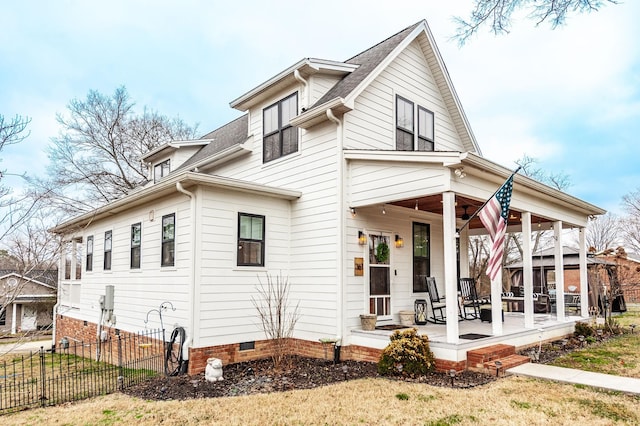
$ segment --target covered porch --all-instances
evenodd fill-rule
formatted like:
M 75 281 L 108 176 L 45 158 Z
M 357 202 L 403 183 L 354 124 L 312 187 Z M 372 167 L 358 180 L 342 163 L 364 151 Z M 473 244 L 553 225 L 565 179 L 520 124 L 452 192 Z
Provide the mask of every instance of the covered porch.
M 585 319 L 579 316 L 567 316 L 558 318 L 555 314 L 534 314 L 534 328 L 526 327 L 524 314 L 515 312 L 505 312 L 501 335 L 493 335 L 493 328 L 491 323 L 476 320 L 459 322 L 459 334 L 457 343 L 449 343 L 447 337 L 447 326 L 443 324 L 411 325 L 407 327 L 414 327 L 418 330 L 419 334 L 428 336 L 431 349 L 437 359 L 458 363 L 464 362 L 467 358 L 467 352 L 476 349 L 498 344 L 512 345 L 517 349 L 528 347 L 534 347 L 540 343 L 557 340 L 572 333 L 576 322 Z M 377 329 L 370 331 L 359 329 L 352 330 L 350 337 L 352 344 L 379 349 L 386 347 L 389 343 L 389 338 L 394 331 L 385 328 L 381 323 Z
M 347 306 L 361 306 L 366 313 L 376 314 L 379 324 L 393 322 L 400 310 L 412 310 L 416 299 L 429 300 L 429 295 L 416 284 L 417 276 L 424 275 L 434 277 L 444 306 L 443 324 L 428 324 L 417 328 L 428 335 L 436 358 L 454 361 L 463 360 L 468 349 L 496 343 L 507 343 L 518 347 L 537 343 L 542 328 L 543 341 L 572 333 L 575 321 L 588 316 L 587 257 L 585 231 L 589 218 L 604 213 L 604 210 L 521 175 L 515 175 L 506 232 L 519 234 L 523 271 L 523 312 L 503 312 L 503 292 L 509 291 L 508 280 L 500 274 L 483 288 L 478 285 L 478 294 L 490 300 L 491 322 L 459 321 L 459 278 L 472 277 L 468 254 L 472 236 L 483 235 L 487 232 L 478 218 L 472 216 L 494 193 L 511 174 L 510 170 L 471 153 L 433 152 L 379 152 L 347 151 L 349 186 L 345 189 L 352 217 L 347 220 L 347 238 L 357 241 L 364 237 L 367 243 L 347 252 L 362 260 L 362 277 L 347 278 Z M 554 315 L 534 313 L 533 256 L 532 241 L 539 232 L 546 232 L 552 235 L 555 270 L 563 270 L 563 240 L 573 233 L 578 241 L 579 293 L 582 297 L 578 317 L 559 302 Z M 348 342 L 371 347 L 385 347 L 391 332 L 384 330 L 365 332 L 355 324 L 354 317 L 363 311 L 347 310 Z M 426 265 L 417 261 L 416 224 L 426 226 L 429 232 Z M 380 265 L 375 256 L 376 246 L 386 238 L 392 247 L 385 265 Z M 563 277 L 558 273 L 556 285 L 556 300 L 564 300 Z M 388 283 L 382 283 L 380 268 L 388 265 Z M 489 336 L 475 340 L 468 340 L 460 337 L 471 333 Z M 433 317 L 432 307 L 429 303 L 429 316 Z M 363 297 L 358 301 L 354 296 L 359 293 Z M 384 161 L 387 167 L 380 167 L 379 161 Z

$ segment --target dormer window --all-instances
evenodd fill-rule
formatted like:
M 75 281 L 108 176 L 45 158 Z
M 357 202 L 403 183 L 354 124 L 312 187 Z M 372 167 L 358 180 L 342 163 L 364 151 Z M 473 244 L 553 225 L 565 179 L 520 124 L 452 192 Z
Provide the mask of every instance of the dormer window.
M 167 160 L 160 163 L 154 166 L 154 183 L 159 181 L 162 178 L 168 175 L 170 171 L 170 159 L 167 159 Z
M 265 163 L 298 151 L 298 132 L 297 128 L 290 125 L 288 121 L 297 115 L 297 92 L 269 106 L 263 110 L 263 162 Z
M 434 113 L 421 106 L 415 106 L 414 103 L 400 96 L 396 96 L 396 149 L 403 151 L 434 151 Z M 415 125 L 417 121 L 417 130 Z

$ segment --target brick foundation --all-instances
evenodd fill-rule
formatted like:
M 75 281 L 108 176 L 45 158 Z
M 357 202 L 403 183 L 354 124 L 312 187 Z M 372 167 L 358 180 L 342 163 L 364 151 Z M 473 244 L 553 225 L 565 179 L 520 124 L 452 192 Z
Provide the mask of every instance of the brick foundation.
M 207 359 L 213 357 L 221 359 L 224 365 L 266 358 L 272 356 L 272 342 L 265 340 L 260 340 L 254 342 L 254 348 L 249 350 L 240 350 L 240 344 L 236 343 L 200 348 L 189 348 L 188 375 L 194 375 L 204 372 Z M 59 343 L 63 337 L 67 337 L 72 343 L 76 341 L 95 342 L 97 338 L 96 332 L 97 328 L 96 324 L 59 315 L 56 319 L 55 341 Z M 286 352 L 290 354 L 314 358 L 334 359 L 333 345 L 324 345 L 318 342 L 296 339 L 289 339 L 286 343 Z M 383 350 L 355 345 L 340 347 L 340 359 L 357 361 L 378 362 Z M 441 371 L 448 371 L 454 368 L 457 372 L 466 370 L 467 361 L 452 361 L 436 359 L 436 370 Z M 135 335 L 113 328 L 104 328 L 110 337 Z

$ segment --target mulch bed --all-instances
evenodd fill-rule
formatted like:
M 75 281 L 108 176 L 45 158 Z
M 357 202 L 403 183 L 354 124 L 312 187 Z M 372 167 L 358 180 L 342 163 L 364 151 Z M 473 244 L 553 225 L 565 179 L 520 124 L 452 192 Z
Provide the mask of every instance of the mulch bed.
M 274 371 L 271 359 L 267 359 L 233 364 L 223 367 L 224 381 L 210 382 L 205 380 L 204 373 L 194 376 L 181 376 L 173 377 L 159 376 L 137 385 L 127 388 L 123 393 L 144 399 L 163 400 L 221 397 L 277 392 L 299 389 L 308 389 L 349 380 L 373 377 L 379 377 L 376 363 L 352 361 L 344 361 L 335 365 L 331 361 L 294 356 L 288 359 L 286 366 L 281 372 Z M 559 357 L 584 346 L 586 342 L 580 342 L 576 337 L 543 344 L 537 362 L 548 363 Z M 465 371 L 456 374 L 453 383 L 454 388 L 471 388 L 489 383 L 497 379 L 494 375 Z M 451 377 L 445 372 L 433 372 L 424 376 L 416 377 L 390 377 L 389 380 L 400 380 L 444 387 L 452 387 Z M 521 354 L 533 357 L 538 348 L 534 347 L 521 352 Z
M 299 389 L 307 389 L 350 380 L 372 377 L 380 377 L 377 372 L 377 364 L 368 362 L 346 361 L 335 365 L 327 360 L 301 357 L 292 357 L 283 371 L 278 373 L 273 370 L 271 358 L 223 366 L 224 381 L 210 382 L 205 380 L 204 375 L 171 377 L 159 376 L 143 383 L 127 388 L 123 393 L 144 399 L 163 400 L 221 397 L 285 391 Z M 493 375 L 465 371 L 456 375 L 453 386 L 457 388 L 470 388 L 488 383 L 496 379 Z M 434 372 L 424 376 L 413 378 L 391 378 L 391 380 L 403 380 L 428 384 L 430 385 L 451 387 L 451 379 L 447 373 Z

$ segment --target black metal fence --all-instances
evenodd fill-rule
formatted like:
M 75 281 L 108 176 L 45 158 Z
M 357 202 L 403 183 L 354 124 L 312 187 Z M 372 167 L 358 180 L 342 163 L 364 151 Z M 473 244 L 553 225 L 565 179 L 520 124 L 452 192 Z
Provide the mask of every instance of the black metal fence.
M 0 362 L 0 415 L 29 408 L 49 406 L 119 391 L 164 372 L 165 368 L 164 361 L 165 346 L 162 330 L 151 330 L 123 336 L 117 335 L 102 341 L 88 343 L 82 342 L 63 342 L 53 350 L 41 350 L 28 354 L 18 355 Z

